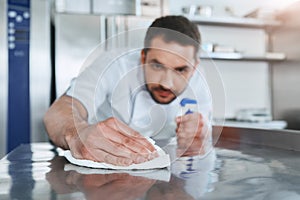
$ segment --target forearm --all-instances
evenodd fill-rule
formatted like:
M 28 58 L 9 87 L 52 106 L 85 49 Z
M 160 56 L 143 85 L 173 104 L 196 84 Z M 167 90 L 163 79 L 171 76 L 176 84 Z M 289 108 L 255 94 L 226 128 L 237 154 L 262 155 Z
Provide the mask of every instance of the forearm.
M 64 95 L 54 102 L 47 112 L 44 117 L 44 123 L 48 134 L 50 138 L 54 143 L 56 145 L 64 149 L 69 149 L 68 140 L 78 136 L 78 130 L 87 125 L 87 113 L 85 109 L 79 101 L 68 96 Z

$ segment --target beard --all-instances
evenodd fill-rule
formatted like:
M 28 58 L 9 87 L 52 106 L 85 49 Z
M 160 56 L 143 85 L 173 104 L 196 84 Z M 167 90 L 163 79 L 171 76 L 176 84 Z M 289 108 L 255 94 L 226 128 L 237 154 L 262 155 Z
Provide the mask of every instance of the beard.
M 177 94 L 176 92 L 166 88 L 161 85 L 151 87 L 150 88 L 148 84 L 146 84 L 147 91 L 149 92 L 152 98 L 156 103 L 161 104 L 168 104 L 175 100 L 177 98 Z

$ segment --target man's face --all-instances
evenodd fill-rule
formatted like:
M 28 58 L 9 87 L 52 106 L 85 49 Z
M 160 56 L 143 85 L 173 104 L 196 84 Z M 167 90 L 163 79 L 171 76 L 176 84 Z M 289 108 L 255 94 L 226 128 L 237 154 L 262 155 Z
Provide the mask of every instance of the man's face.
M 147 88 L 151 95 L 154 100 L 158 103 L 163 104 L 167 104 L 173 101 L 178 95 L 182 93 L 187 86 L 189 80 L 194 73 L 195 69 L 200 60 L 195 58 L 195 50 L 193 46 L 183 46 L 175 42 L 165 42 L 162 37 L 157 37 L 152 40 L 149 48 L 146 54 L 142 51 L 141 61 L 143 65 L 144 69 L 145 79 Z

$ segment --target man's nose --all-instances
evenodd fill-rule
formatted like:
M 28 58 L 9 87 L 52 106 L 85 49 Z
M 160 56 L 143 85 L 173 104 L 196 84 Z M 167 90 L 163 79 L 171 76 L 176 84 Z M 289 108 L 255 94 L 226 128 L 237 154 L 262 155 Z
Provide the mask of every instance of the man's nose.
M 174 79 L 172 70 L 166 70 L 161 77 L 160 80 L 159 84 L 168 89 L 173 89 L 174 85 Z

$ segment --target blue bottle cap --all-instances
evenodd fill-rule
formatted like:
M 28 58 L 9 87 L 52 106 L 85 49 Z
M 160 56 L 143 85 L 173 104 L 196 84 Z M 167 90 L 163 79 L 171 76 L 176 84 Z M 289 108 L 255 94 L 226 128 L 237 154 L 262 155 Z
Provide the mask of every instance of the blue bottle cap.
M 183 98 L 180 103 L 180 104 L 183 108 L 186 104 L 197 104 L 197 101 L 195 99 Z

